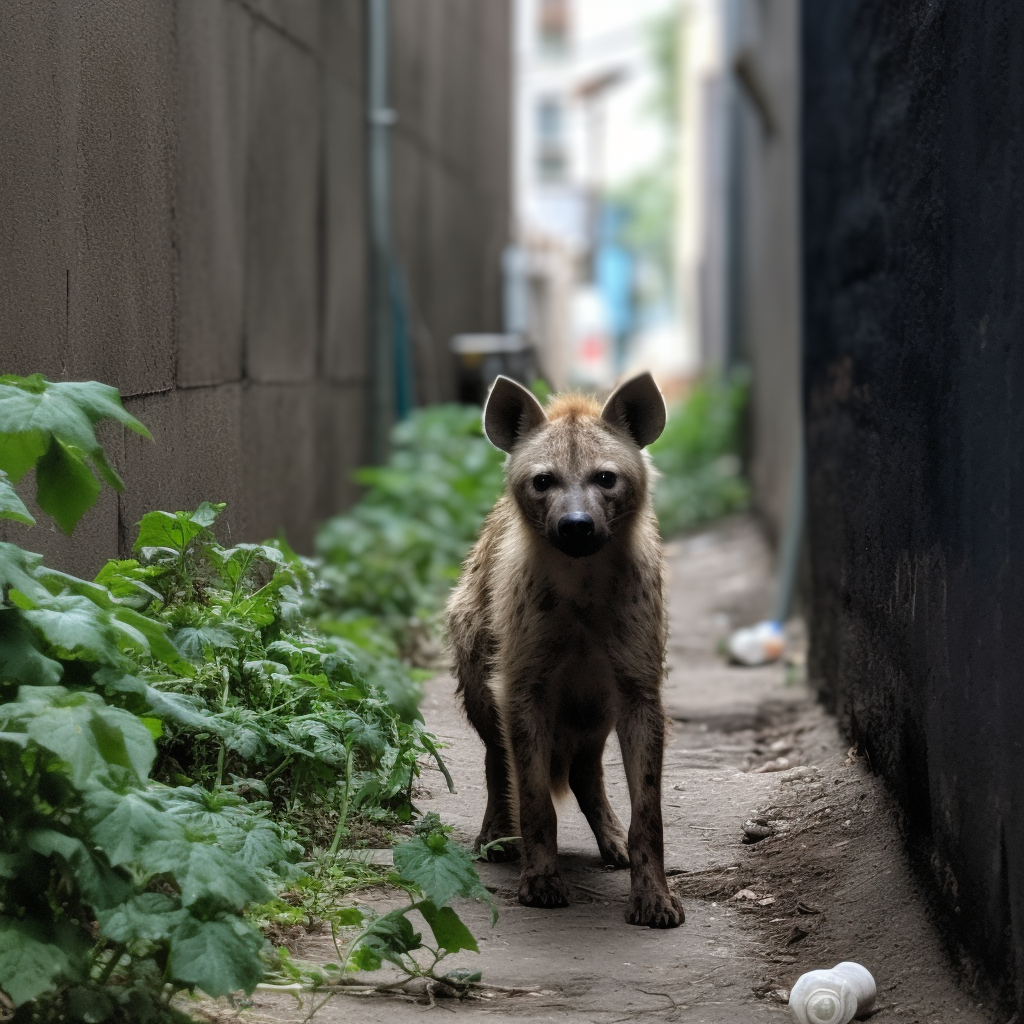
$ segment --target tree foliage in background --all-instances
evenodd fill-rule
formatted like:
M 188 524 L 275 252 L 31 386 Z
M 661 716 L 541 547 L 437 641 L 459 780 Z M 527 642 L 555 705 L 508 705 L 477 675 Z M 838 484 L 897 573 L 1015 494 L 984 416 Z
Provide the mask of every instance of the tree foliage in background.
M 661 128 L 665 139 L 665 152 L 654 164 L 634 174 L 632 178 L 611 190 L 607 199 L 626 213 L 622 240 L 653 273 L 641 278 L 638 300 L 642 309 L 650 310 L 666 306 L 673 291 L 674 246 L 680 106 L 679 46 L 682 14 L 678 5 L 674 5 L 647 25 L 647 46 L 654 82 L 647 104 L 648 113 Z

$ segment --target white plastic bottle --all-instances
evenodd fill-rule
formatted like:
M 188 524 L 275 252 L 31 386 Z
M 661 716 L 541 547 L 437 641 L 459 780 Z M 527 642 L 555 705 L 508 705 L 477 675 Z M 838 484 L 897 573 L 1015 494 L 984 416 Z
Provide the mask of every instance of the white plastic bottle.
M 853 962 L 842 962 L 830 970 L 816 970 L 803 974 L 794 985 L 790 994 L 789 1005 L 800 1024 L 848 1024 L 852 1019 L 865 1013 L 873 1006 L 876 998 L 876 985 L 871 973 L 861 965 Z
M 774 621 L 763 621 L 751 627 L 735 631 L 729 638 L 727 647 L 733 661 L 746 666 L 760 666 L 777 660 L 783 655 L 785 640 L 782 624 Z

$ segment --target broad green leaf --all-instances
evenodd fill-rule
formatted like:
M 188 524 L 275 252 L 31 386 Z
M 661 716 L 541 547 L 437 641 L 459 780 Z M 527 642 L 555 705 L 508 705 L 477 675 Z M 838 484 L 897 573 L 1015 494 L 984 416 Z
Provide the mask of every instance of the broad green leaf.
M 49 593 L 35 575 L 42 562 L 42 555 L 26 551 L 16 545 L 0 541 L 0 600 L 7 588 L 13 588 L 34 599 L 45 598 Z
M 365 918 L 362 912 L 356 907 L 344 907 L 332 913 L 332 919 L 337 926 L 344 927 L 360 927 L 363 925 Z
M 161 719 L 152 717 L 140 717 L 140 720 L 154 740 L 159 740 L 164 735 L 163 723 Z
M 39 925 L 30 921 L 19 921 L 0 916 L 0 989 L 9 996 L 15 1006 L 20 1006 L 54 988 L 59 980 L 74 976 L 76 972 L 67 952 L 47 936 Z
M 39 829 L 27 833 L 25 840 L 28 847 L 43 856 L 59 855 L 70 868 L 73 881 L 88 904 L 96 911 L 112 909 L 121 905 L 131 896 L 132 890 L 130 883 L 93 855 L 79 839 L 51 829 Z
M 98 583 L 82 580 L 64 573 L 48 569 L 39 569 L 38 574 L 43 582 L 48 585 L 56 601 L 40 601 L 39 607 L 61 609 L 69 595 L 87 599 L 104 613 L 94 615 L 97 625 L 102 624 L 111 644 L 116 644 L 119 638 L 130 647 L 134 647 L 145 656 L 150 656 L 171 668 L 179 675 L 191 675 L 194 671 L 191 665 L 182 658 L 168 636 L 168 627 L 164 622 L 143 614 L 118 602 L 107 588 Z M 79 603 L 78 608 L 87 607 Z
M 367 945 L 360 944 L 350 955 L 347 962 L 350 968 L 357 971 L 377 971 L 382 965 L 382 958 L 375 949 Z
M 226 503 L 212 503 L 204 500 L 190 516 L 193 521 L 205 528 L 209 528 L 226 507 Z
M 449 954 L 464 950 L 479 952 L 477 941 L 452 908 L 447 906 L 439 908 L 431 901 L 421 901 L 415 904 L 415 909 L 419 911 L 431 929 L 438 947 L 445 949 Z
M 144 435 L 149 436 L 144 426 L 123 409 L 116 389 L 96 382 L 47 382 L 37 374 L 31 378 L 19 379 L 8 376 L 0 380 L 0 466 L 17 482 L 34 461 L 46 452 L 52 438 L 80 450 L 89 457 L 103 457 L 93 429 L 93 424 L 103 419 L 113 419 Z
M 181 825 L 164 811 L 153 796 L 132 792 L 118 794 L 104 789 L 94 788 L 85 793 L 84 807 L 90 838 L 105 854 L 113 866 L 142 863 L 150 846 L 157 841 L 165 841 L 184 835 Z
M 22 613 L 16 609 L 0 610 L 0 683 L 36 686 L 55 686 L 59 684 L 64 670 L 59 662 L 45 656 L 38 648 L 39 642 L 35 633 L 22 618 Z
M 130 713 L 106 705 L 97 694 L 83 692 L 67 693 L 57 688 L 21 687 L 16 702 L 3 707 L 10 719 L 19 722 L 31 739 L 63 760 L 71 783 L 81 790 L 91 781 L 103 776 L 108 766 L 114 765 L 126 770 L 140 783 L 144 781 L 155 756 L 155 746 L 144 725 Z
M 139 534 L 132 549 L 138 551 L 147 548 L 170 548 L 179 552 L 183 552 L 190 542 L 211 525 L 226 506 L 222 503 L 203 502 L 194 512 L 179 512 L 173 513 L 158 511 L 147 513 L 139 523 Z
M 72 989 L 68 992 L 66 997 L 69 1011 L 75 1021 L 80 1021 L 84 1024 L 99 1024 L 108 1019 L 114 1010 L 114 1001 L 108 993 L 96 988 L 80 986 Z
M 428 836 L 417 836 L 395 847 L 394 852 L 394 869 L 401 877 L 417 886 L 429 900 L 439 907 L 443 906 L 456 896 L 482 899 L 490 903 L 490 895 L 482 886 L 469 854 L 456 844 L 439 833 L 434 833 Z
M 70 535 L 81 517 L 95 502 L 102 487 L 86 463 L 84 453 L 77 449 L 69 447 L 53 437 L 46 453 L 36 464 L 37 501 L 41 509 L 49 514 L 57 523 L 65 534 Z
M 211 997 L 218 997 L 239 990 L 251 993 L 262 977 L 263 969 L 259 953 L 263 943 L 262 937 L 256 929 L 235 918 L 223 917 L 208 922 L 189 917 L 171 933 L 169 973 L 176 981 L 196 986 Z
M 172 514 L 164 511 L 154 511 L 144 515 L 139 524 L 139 533 L 132 550 L 139 551 L 145 548 L 168 548 L 180 553 L 187 547 L 191 540 L 202 532 L 204 526 L 193 521 L 187 513 Z
M 157 579 L 167 571 L 163 566 L 142 566 L 136 559 L 108 561 L 97 575 L 94 582 L 108 590 L 116 598 L 126 598 L 140 594 L 155 600 L 161 600 L 159 592 L 151 587 L 146 581 Z
M 152 687 L 146 687 L 144 692 L 150 711 L 163 719 L 185 727 L 210 731 L 218 733 L 222 730 L 205 707 L 200 698 L 171 691 L 165 692 Z
M 351 744 L 359 747 L 371 754 L 380 755 L 384 751 L 386 744 L 383 733 L 379 724 L 371 720 L 364 719 L 355 714 L 350 714 L 345 715 L 344 724 L 344 737 L 347 745 Z
M 162 663 L 179 675 L 193 675 L 194 668 L 182 657 L 168 636 L 168 628 L 166 624 L 127 607 L 120 606 L 114 608 L 111 613 L 113 620 L 135 630 L 143 636 L 150 655 L 153 659 Z
M 211 647 L 217 649 L 236 649 L 237 645 L 233 636 L 226 630 L 220 627 L 206 626 L 201 627 L 183 626 L 174 631 L 172 641 L 178 653 L 182 656 L 198 664 L 202 662 L 206 648 Z
M 109 621 L 109 615 L 88 598 L 75 595 L 60 595 L 39 601 L 37 609 L 23 613 L 25 619 L 42 634 L 60 658 L 94 661 L 110 665 L 120 665 L 123 660 L 117 645 L 117 636 Z
M 125 488 L 122 479 L 113 467 L 108 462 L 105 452 L 100 448 L 92 454 L 92 459 L 93 463 L 103 480 L 111 487 L 115 490 L 121 491 Z
M 169 873 L 176 879 L 181 891 L 182 904 L 187 907 L 200 902 L 211 902 L 239 910 L 249 903 L 270 898 L 272 894 L 264 882 L 248 870 L 241 870 L 237 861 L 213 845 L 185 839 L 155 841 L 145 850 L 145 866 L 155 874 Z
M 139 783 L 145 782 L 156 756 L 156 750 L 150 730 L 144 720 L 120 709 L 102 704 L 95 708 L 91 726 L 100 754 L 108 764 L 120 766 L 132 772 Z
M 150 432 L 142 423 L 123 408 L 118 390 L 111 386 L 92 381 L 86 382 L 72 382 L 50 383 L 49 388 L 61 394 L 84 410 L 94 424 L 103 419 L 112 419 L 121 423 L 142 436 L 151 437 Z
M 9 481 L 6 473 L 0 470 L 0 519 L 9 519 L 29 525 L 34 525 L 35 521 Z
M 158 941 L 166 939 L 172 931 L 188 919 L 188 912 L 181 908 L 177 900 L 163 893 L 143 893 L 132 896 L 116 907 L 96 912 L 102 935 L 115 942 L 124 943 L 140 940 Z
M 377 919 L 365 931 L 359 941 L 359 946 L 370 948 L 380 959 L 390 961 L 401 968 L 403 965 L 402 956 L 420 948 L 422 944 L 422 935 L 414 931 L 412 924 L 405 915 L 412 908 L 408 907 L 400 907 Z
M 244 836 L 239 854 L 244 864 L 255 872 L 275 867 L 287 857 L 286 853 L 277 830 L 271 822 L 265 819 L 254 819 L 250 815 L 250 819 L 243 831 Z
M 0 430 L 0 468 L 17 484 L 22 478 L 46 452 L 49 442 L 49 435 L 40 429 L 15 433 L 5 433 Z

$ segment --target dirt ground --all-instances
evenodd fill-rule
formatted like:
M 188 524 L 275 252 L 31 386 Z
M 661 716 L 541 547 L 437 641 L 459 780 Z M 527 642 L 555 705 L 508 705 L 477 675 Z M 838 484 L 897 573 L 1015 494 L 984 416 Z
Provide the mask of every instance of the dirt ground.
M 788 988 L 802 972 L 850 959 L 866 964 L 878 980 L 878 1009 L 872 1020 L 928 1024 L 1005 1024 L 1005 1017 L 960 984 L 927 913 L 925 899 L 906 863 L 893 811 L 881 787 L 806 691 L 799 663 L 752 670 L 728 666 L 717 650 L 730 629 L 762 618 L 771 604 L 769 555 L 750 521 L 734 520 L 669 546 L 671 638 L 665 704 L 674 721 L 674 735 L 666 753 L 663 791 L 667 867 L 671 884 L 683 899 L 687 922 L 677 930 L 659 931 L 628 926 L 623 917 L 629 874 L 603 868 L 590 830 L 571 798 L 559 808 L 559 841 L 565 875 L 575 888 L 575 903 L 563 910 L 523 908 L 515 899 L 516 866 L 481 864 L 480 875 L 497 900 L 501 915 L 493 930 L 483 907 L 467 904 L 457 908 L 480 941 L 481 953 L 459 953 L 452 965 L 482 971 L 486 988 L 471 1000 L 438 1000 L 434 1008 L 413 997 L 338 995 L 318 1012 L 316 1021 L 400 1022 L 453 1013 L 468 1022 L 493 1019 L 611 1023 L 636 1020 L 720 1023 L 788 1020 Z M 455 705 L 453 679 L 443 674 L 427 685 L 426 723 L 443 741 L 458 793 L 449 795 L 439 772 L 426 772 L 419 807 L 440 812 L 467 844 L 477 833 L 485 805 L 482 746 Z M 282 1022 L 303 1021 L 310 1007 L 287 995 L 258 991 L 243 1018 Z M 628 801 L 619 752 L 612 742 L 605 756 L 609 796 L 623 820 L 628 822 Z M 328 938 L 310 935 L 298 955 L 323 961 L 337 959 Z M 745 829 L 765 837 L 745 843 Z

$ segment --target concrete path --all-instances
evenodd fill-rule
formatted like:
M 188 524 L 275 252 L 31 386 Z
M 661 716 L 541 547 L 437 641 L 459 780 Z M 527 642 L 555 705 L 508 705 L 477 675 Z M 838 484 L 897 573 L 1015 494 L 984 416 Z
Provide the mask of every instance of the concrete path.
M 670 672 L 664 700 L 676 726 L 665 760 L 663 796 L 669 881 L 683 899 L 687 920 L 678 930 L 658 931 L 628 926 L 622 918 L 629 874 L 603 868 L 591 832 L 571 798 L 559 808 L 559 838 L 565 874 L 575 889 L 575 902 L 567 909 L 546 911 L 523 907 L 515 900 L 516 867 L 482 864 L 479 873 L 499 904 L 500 920 L 492 930 L 486 912 L 472 904 L 457 908 L 480 940 L 481 954 L 461 953 L 452 965 L 481 970 L 488 989 L 471 1001 L 438 1000 L 434 1009 L 410 998 L 338 996 L 318 1012 L 317 1021 L 401 1022 L 451 1012 L 468 1021 L 503 1018 L 531 1021 L 679 1021 L 714 1024 L 788 1020 L 787 989 L 801 972 L 851 958 L 865 963 L 879 979 L 879 1021 L 988 1022 L 1000 1019 L 985 1008 L 985 998 L 960 987 L 924 908 L 925 902 L 904 860 L 899 833 L 887 799 L 861 759 L 848 749 L 803 685 L 799 665 L 747 670 L 728 666 L 716 650 L 731 628 L 761 619 L 771 604 L 769 557 L 752 524 L 736 519 L 705 533 L 669 545 L 671 619 Z M 476 834 L 484 811 L 483 748 L 453 702 L 453 680 L 445 674 L 429 683 L 423 711 L 428 725 L 446 744 L 445 756 L 459 792 L 451 796 L 437 772 L 425 772 L 418 807 L 439 812 L 467 844 Z M 258 992 L 249 1014 L 258 1019 L 298 1022 L 306 1015 L 290 998 Z M 612 742 L 605 757 L 610 800 L 628 822 L 628 799 L 618 749 Z M 298 953 L 306 959 L 336 960 L 330 943 L 313 935 Z M 744 824 L 769 836 L 745 845 Z

